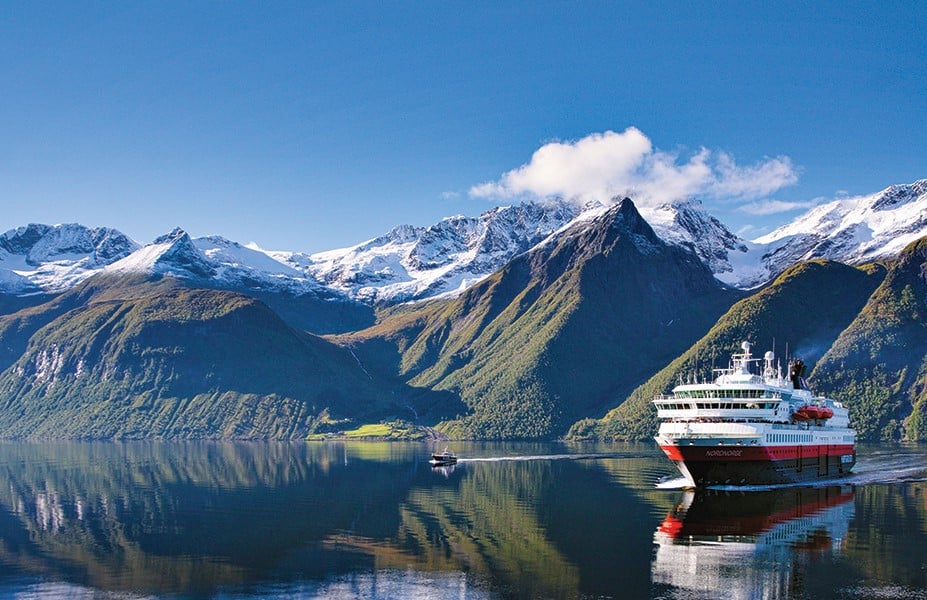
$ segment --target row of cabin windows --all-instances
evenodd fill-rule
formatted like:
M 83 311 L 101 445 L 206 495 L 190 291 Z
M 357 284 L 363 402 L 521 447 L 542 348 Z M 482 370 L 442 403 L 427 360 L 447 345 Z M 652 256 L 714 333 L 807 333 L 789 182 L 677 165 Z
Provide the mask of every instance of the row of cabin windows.
M 746 389 L 742 390 L 730 389 L 722 389 L 718 390 L 700 390 L 678 391 L 674 393 L 676 398 L 755 398 L 771 397 L 771 393 L 761 389 Z
M 691 410 L 694 405 L 697 409 L 704 410 L 732 410 L 755 409 L 776 409 L 778 402 L 700 402 L 695 403 L 660 403 L 659 408 L 666 410 Z
M 770 443 L 805 443 L 812 442 L 812 435 L 808 434 L 771 434 L 767 436 Z

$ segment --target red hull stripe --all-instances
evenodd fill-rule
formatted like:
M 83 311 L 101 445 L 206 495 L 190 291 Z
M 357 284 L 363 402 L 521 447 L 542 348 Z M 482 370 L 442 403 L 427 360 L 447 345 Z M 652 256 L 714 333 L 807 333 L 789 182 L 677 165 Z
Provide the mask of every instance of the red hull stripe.
M 855 447 L 851 444 L 842 444 L 838 445 L 800 445 L 758 446 L 700 446 L 696 445 L 688 446 L 665 445 L 660 446 L 669 459 L 676 461 L 682 460 L 687 462 L 700 461 L 770 461 L 791 460 L 823 456 L 832 456 L 855 455 Z

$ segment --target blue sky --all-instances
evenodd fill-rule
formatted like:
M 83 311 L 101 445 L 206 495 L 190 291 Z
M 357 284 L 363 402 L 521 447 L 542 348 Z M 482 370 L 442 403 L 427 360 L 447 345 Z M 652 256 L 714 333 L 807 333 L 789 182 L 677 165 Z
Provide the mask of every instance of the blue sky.
M 35 222 L 112 226 L 145 243 L 179 225 L 195 236 L 214 234 L 272 249 L 316 251 L 351 245 L 403 224 L 427 225 L 451 214 L 475 215 L 493 206 L 551 193 L 582 198 L 599 194 L 633 193 L 646 203 L 682 194 L 696 196 L 730 228 L 751 237 L 789 220 L 808 206 L 842 195 L 862 194 L 927 177 L 927 2 L 644 2 L 447 2 L 369 2 L 244 2 L 8 2 L 0 10 L 0 230 Z

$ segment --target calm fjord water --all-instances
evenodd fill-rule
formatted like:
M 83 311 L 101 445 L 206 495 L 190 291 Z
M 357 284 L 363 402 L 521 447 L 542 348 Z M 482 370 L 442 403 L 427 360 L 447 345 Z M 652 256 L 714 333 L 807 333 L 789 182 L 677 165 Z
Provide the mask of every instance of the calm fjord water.
M 487 598 L 703 598 L 812 598 L 927 597 L 927 447 L 862 447 L 856 475 L 848 481 L 811 487 L 699 492 L 656 488 L 655 483 L 675 471 L 652 444 L 572 445 L 550 444 L 452 444 L 464 460 L 453 469 L 433 470 L 427 462 L 432 447 L 415 443 L 6 443 L 0 443 L 0 596 L 89 598 L 184 597 Z

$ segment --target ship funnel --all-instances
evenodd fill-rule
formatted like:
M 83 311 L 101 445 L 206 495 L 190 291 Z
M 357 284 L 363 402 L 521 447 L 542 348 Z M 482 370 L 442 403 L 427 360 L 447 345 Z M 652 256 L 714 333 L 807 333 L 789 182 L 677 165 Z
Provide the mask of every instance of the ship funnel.
M 806 369 L 805 363 L 800 359 L 794 359 L 790 362 L 789 369 L 789 377 L 793 385 L 793 389 L 808 389 L 804 381 L 804 376 Z

